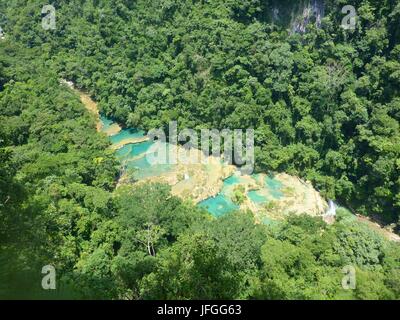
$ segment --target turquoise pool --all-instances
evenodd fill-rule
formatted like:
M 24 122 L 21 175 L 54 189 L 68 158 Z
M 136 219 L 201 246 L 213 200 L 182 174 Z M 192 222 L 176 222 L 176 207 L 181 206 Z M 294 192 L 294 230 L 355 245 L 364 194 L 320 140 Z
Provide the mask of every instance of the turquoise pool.
M 207 199 L 199 203 L 199 206 L 204 208 L 210 212 L 213 216 L 218 217 L 228 213 L 239 209 L 239 207 L 232 202 L 229 198 L 224 196 L 223 194 L 220 194 L 216 196 L 217 197 Z
M 136 144 L 128 144 L 116 151 L 116 155 L 124 164 L 129 169 L 134 169 L 136 179 L 142 179 L 157 176 L 169 171 L 173 168 L 174 165 L 164 164 L 150 164 L 146 156 L 149 154 L 153 141 L 147 141 Z M 208 210 L 213 216 L 218 217 L 228 213 L 239 209 L 239 206 L 233 203 L 229 195 L 232 193 L 235 186 L 245 182 L 245 181 L 240 175 L 233 175 L 223 181 L 223 186 L 220 193 L 215 197 L 207 199 L 199 203 L 199 206 Z M 284 196 L 281 190 L 283 184 L 269 176 L 265 177 L 264 184 L 262 188 L 262 175 L 252 175 L 251 177 L 259 186 L 261 183 L 261 190 L 251 191 L 247 193 L 248 198 L 256 205 L 261 205 L 266 203 L 271 200 L 267 195 L 274 199 L 279 199 Z M 126 139 L 133 138 L 140 138 L 146 135 L 144 131 L 132 129 L 123 129 L 117 134 L 109 137 L 112 144 L 116 144 Z M 102 116 L 100 118 L 103 124 L 103 132 L 111 127 L 114 122 L 106 117 Z M 168 157 L 169 145 L 167 142 L 166 147 L 166 153 Z

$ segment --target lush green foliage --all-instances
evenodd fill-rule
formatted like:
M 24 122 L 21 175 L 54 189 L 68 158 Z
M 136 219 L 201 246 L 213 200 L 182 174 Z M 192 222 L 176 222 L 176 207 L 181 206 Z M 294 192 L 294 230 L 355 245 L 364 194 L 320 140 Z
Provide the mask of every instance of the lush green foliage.
M 91 92 L 104 113 L 123 123 L 148 128 L 164 126 L 171 120 L 178 120 L 180 127 L 256 128 L 257 169 L 283 171 L 307 177 L 328 197 L 338 199 L 364 214 L 379 214 L 389 221 L 398 221 L 400 209 L 400 62 L 400 1 L 355 0 L 359 16 L 356 31 L 345 31 L 340 28 L 342 0 L 326 1 L 326 16 L 320 29 L 310 25 L 306 34 L 289 34 L 285 28 L 290 21 L 271 22 L 271 9 L 276 5 L 288 16 L 300 7 L 291 8 L 291 1 L 202 1 L 162 0 L 158 1 L 90 0 L 56 1 L 57 29 L 45 31 L 40 26 L 40 12 L 45 0 L 0 2 L 0 10 L 7 18 L 4 27 L 7 39 L 0 42 L 0 297 L 43 297 L 40 282 L 42 265 L 52 264 L 57 268 L 58 297 L 113 299 L 207 298 L 222 299 L 400 299 L 400 252 L 398 244 L 389 242 L 346 214 L 330 227 L 319 219 L 302 216 L 268 226 L 254 224 L 252 214 L 240 212 L 215 219 L 197 207 L 171 196 L 167 186 L 152 184 L 114 189 L 119 166 L 108 146 L 108 138 L 96 132 L 94 121 L 73 92 L 59 84 L 59 78 L 68 78 Z M 356 267 L 357 285 L 356 290 L 343 290 L 341 269 L 347 265 Z M 236 200 L 240 203 L 241 193 L 237 189 Z

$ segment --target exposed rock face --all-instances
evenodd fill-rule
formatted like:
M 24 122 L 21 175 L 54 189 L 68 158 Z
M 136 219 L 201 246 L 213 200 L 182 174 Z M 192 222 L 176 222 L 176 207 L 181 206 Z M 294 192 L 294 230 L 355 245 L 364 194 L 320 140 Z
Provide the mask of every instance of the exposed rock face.
M 315 19 L 315 23 L 317 27 L 321 27 L 321 21 L 324 16 L 324 5 L 323 0 L 312 0 L 309 4 L 304 7 L 300 16 L 299 16 L 292 22 L 291 29 L 293 33 L 305 33 L 308 25 Z
M 202 151 L 194 148 L 187 150 L 180 146 L 170 145 L 170 152 L 178 154 L 177 159 L 182 159 L 182 154 L 186 155 L 188 163 L 179 163 L 175 165 L 169 170 L 156 176 L 141 180 L 140 182 L 160 182 L 170 184 L 172 194 L 180 197 L 186 199 L 190 198 L 196 203 L 206 199 L 217 195 L 220 191 L 223 185 L 223 180 L 232 175 L 236 168 L 232 165 L 227 165 L 221 162 L 221 159 L 213 156 L 205 156 Z
M 288 27 L 292 33 L 305 33 L 308 25 L 314 22 L 317 27 L 320 27 L 322 19 L 325 13 L 325 9 L 324 0 L 301 0 L 294 3 L 283 1 L 277 1 L 273 2 L 270 15 L 273 22 Z
M 96 129 L 99 133 L 101 130 L 102 124 L 101 124 L 99 111 L 97 107 L 97 105 L 90 97 L 90 96 L 80 91 L 75 89 L 75 91 L 79 94 L 81 101 L 89 112 L 95 116 L 96 120 Z
M 321 216 L 326 210 L 328 206 L 326 202 L 316 190 L 312 186 L 311 182 L 306 182 L 299 178 L 300 177 L 291 176 L 285 173 L 281 173 L 276 176 L 276 179 L 282 182 L 284 188 L 293 190 L 285 194 L 284 200 L 282 202 L 284 210 L 282 211 L 286 214 L 292 213 L 299 214 L 306 213 L 313 216 Z

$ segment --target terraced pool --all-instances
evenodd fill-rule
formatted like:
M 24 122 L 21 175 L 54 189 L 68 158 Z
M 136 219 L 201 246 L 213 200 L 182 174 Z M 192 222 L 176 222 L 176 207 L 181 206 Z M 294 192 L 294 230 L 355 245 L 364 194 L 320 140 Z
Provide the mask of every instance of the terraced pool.
M 208 210 L 213 216 L 217 217 L 239 209 L 239 206 L 232 201 L 232 197 L 237 187 L 242 186 L 246 186 L 246 191 L 243 196 L 256 207 L 260 208 L 270 201 L 281 199 L 284 195 L 282 191 L 282 183 L 272 177 L 264 175 L 254 175 L 245 177 L 235 174 L 222 181 L 224 182 L 220 191 L 215 197 L 211 197 L 200 202 L 198 205 Z M 132 129 L 123 129 L 115 135 L 110 136 L 110 140 L 114 146 L 122 143 L 122 147 L 116 151 L 116 155 L 128 169 L 135 169 L 135 178 L 142 179 L 158 176 L 174 169 L 174 165 L 168 164 L 151 164 L 146 156 L 153 152 L 151 148 L 154 142 L 148 141 L 137 143 L 130 143 L 124 144 L 124 141 L 137 138 L 143 138 L 145 135 L 144 131 Z M 101 130 L 106 131 L 115 123 L 111 120 L 103 116 L 100 118 L 103 125 Z M 166 143 L 167 156 L 170 144 Z

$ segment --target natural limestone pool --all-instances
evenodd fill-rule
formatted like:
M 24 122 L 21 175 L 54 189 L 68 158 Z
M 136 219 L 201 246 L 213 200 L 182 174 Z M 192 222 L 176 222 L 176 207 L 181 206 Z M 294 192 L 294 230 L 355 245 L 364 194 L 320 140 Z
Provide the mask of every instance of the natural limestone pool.
M 190 198 L 196 203 L 210 212 L 213 216 L 218 217 L 233 211 L 240 209 L 252 211 L 259 222 L 269 223 L 278 217 L 268 215 L 268 208 L 273 208 L 273 212 L 281 212 L 283 216 L 292 212 L 297 213 L 305 212 L 315 215 L 323 214 L 327 204 L 312 187 L 299 179 L 285 174 L 275 175 L 257 174 L 242 176 L 236 167 L 223 164 L 222 160 L 214 157 L 209 164 L 184 165 L 180 164 L 151 164 L 146 157 L 155 151 L 151 149 L 155 142 L 147 140 L 144 131 L 129 128 L 116 130 L 117 123 L 101 115 L 101 131 L 108 135 L 113 147 L 116 151 L 116 155 L 126 170 L 133 169 L 134 179 L 138 181 L 151 181 L 164 182 L 170 184 L 172 188 L 172 193 L 183 198 Z M 165 146 L 168 154 L 170 148 L 175 148 L 179 153 L 179 148 L 166 142 Z M 239 193 L 242 201 L 236 201 L 235 196 Z M 189 151 L 195 153 L 200 151 L 196 149 Z

